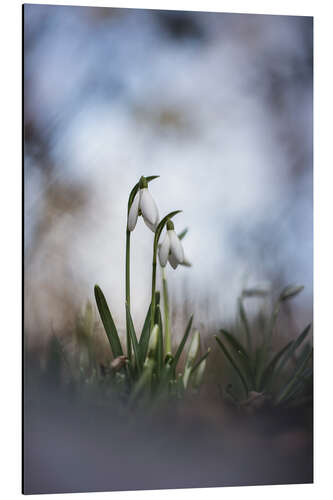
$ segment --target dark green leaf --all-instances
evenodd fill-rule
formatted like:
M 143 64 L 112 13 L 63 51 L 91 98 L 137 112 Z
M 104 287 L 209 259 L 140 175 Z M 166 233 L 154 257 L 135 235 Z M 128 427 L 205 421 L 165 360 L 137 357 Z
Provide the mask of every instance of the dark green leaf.
M 273 358 L 265 369 L 262 375 L 261 379 L 258 383 L 259 387 L 259 392 L 269 386 L 274 370 L 278 362 L 285 353 L 290 347 L 293 343 L 293 341 L 291 341 L 285 345 Z
M 242 297 L 246 298 L 257 297 L 266 297 L 270 291 L 262 289 L 257 289 L 253 288 L 255 289 L 246 289 L 242 291 Z
M 248 387 L 245 379 L 240 369 L 235 362 L 222 342 L 216 335 L 215 337 L 217 342 L 224 353 L 226 357 L 238 375 L 244 387 L 247 396 L 248 392 Z
M 304 359 L 308 354 L 312 347 L 310 343 L 311 342 L 306 342 L 301 351 L 297 359 L 297 362 L 302 362 Z
M 140 347 L 138 343 L 133 323 L 129 308 L 127 302 L 126 305 L 126 320 L 128 332 L 131 339 L 131 342 L 133 346 L 134 356 L 136 364 L 137 367 L 139 372 L 141 371 L 142 367 L 142 363 L 140 353 Z
M 284 301 L 289 299 L 299 294 L 304 288 L 304 286 L 297 286 L 289 285 L 283 289 L 280 295 L 280 301 Z
M 195 372 L 200 365 L 208 356 L 211 350 L 212 349 L 208 348 L 207 352 L 195 363 L 191 370 L 191 375 Z
M 189 335 L 191 329 L 193 318 L 193 314 L 190 318 L 183 337 L 179 345 L 173 360 L 173 368 L 175 369 L 176 367 L 184 347 L 187 339 Z
M 112 350 L 114 358 L 123 355 L 123 352 L 118 334 L 112 317 L 105 298 L 103 293 L 98 285 L 95 285 L 94 289 L 95 297 L 100 316 Z
M 255 385 L 254 389 L 259 392 L 259 386 L 263 369 L 264 363 L 264 356 L 266 353 L 266 349 L 264 344 L 256 349 L 255 356 L 254 371 Z
M 297 349 L 302 343 L 305 339 L 309 332 L 311 328 L 311 324 L 310 323 L 296 339 L 297 340 L 293 341 L 289 349 L 286 353 L 285 357 L 282 359 L 277 371 L 280 373 L 285 365 L 291 358 Z
M 139 378 L 135 384 L 130 396 L 129 401 L 129 406 L 133 406 L 138 397 L 143 395 L 145 393 L 149 392 L 150 388 L 151 388 L 152 378 L 155 363 L 153 359 L 147 358 L 145 363 L 141 374 Z
M 181 240 L 185 237 L 188 231 L 188 228 L 186 228 L 178 234 L 178 238 Z
M 146 358 L 148 348 L 150 335 L 150 326 L 151 308 L 151 304 L 150 304 L 144 323 L 142 331 L 139 342 L 141 357 L 141 361 L 143 364 Z
M 243 347 L 240 343 L 235 337 L 235 336 L 223 329 L 220 329 L 220 331 L 226 338 L 234 350 L 237 357 L 239 359 L 243 362 L 245 368 L 251 379 L 253 378 L 253 374 L 251 365 L 251 361 L 247 353 Z
M 156 308 L 157 316 L 157 323 L 159 326 L 159 332 L 157 348 L 157 373 L 159 377 L 164 364 L 163 353 L 164 355 L 163 337 L 163 329 L 161 313 L 159 304 Z
M 308 361 L 309 361 L 313 353 L 313 349 L 311 349 L 311 350 L 303 361 L 299 364 L 297 366 L 294 374 L 286 385 L 277 397 L 276 404 L 283 402 L 283 400 L 287 399 L 289 395 L 292 391 L 301 378 L 303 374 L 303 371 L 306 369 Z
M 246 335 L 247 341 L 248 351 L 251 352 L 252 350 L 252 344 L 251 333 L 250 328 L 245 309 L 242 299 L 241 297 L 239 300 L 239 312 L 241 320 L 243 324 Z

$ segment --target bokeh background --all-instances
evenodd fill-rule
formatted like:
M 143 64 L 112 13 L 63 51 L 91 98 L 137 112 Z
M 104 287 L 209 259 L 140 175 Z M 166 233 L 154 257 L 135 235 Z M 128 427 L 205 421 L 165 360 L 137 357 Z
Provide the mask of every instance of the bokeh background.
M 174 307 L 190 304 L 199 323 L 221 324 L 234 318 L 237 298 L 244 287 L 259 286 L 277 290 L 290 283 L 305 285 L 305 291 L 295 302 L 295 322 L 302 326 L 312 318 L 312 124 L 312 18 L 298 17 L 31 5 L 24 5 L 24 134 L 25 322 L 28 344 L 44 343 L 51 333 L 67 327 L 76 311 L 89 299 L 93 300 L 93 286 L 97 282 L 105 292 L 117 324 L 124 328 L 124 283 L 126 208 L 129 192 L 141 175 L 161 175 L 149 187 L 162 216 L 175 208 L 184 210 L 175 219 L 176 230 L 190 228 L 184 243 L 186 255 L 193 265 L 189 268 L 167 269 Z M 132 238 L 132 307 L 135 323 L 142 323 L 149 302 L 153 235 L 140 219 Z

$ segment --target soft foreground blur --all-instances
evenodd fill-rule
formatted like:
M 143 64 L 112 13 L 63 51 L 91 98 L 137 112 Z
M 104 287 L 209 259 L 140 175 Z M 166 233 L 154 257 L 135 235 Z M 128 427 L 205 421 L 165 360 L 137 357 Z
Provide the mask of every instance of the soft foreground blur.
M 44 344 L 53 331 L 61 336 L 70 326 L 77 311 L 93 293 L 94 283 L 102 285 L 118 326 L 124 329 L 124 281 L 126 206 L 129 191 L 141 175 L 160 174 L 160 178 L 152 183 L 150 188 L 162 216 L 172 209 L 184 209 L 175 221 L 177 231 L 190 227 L 184 242 L 185 252 L 193 267 L 168 271 L 175 315 L 186 308 L 195 313 L 198 324 L 220 325 L 234 318 L 236 299 L 243 287 L 260 283 L 275 288 L 291 283 L 305 284 L 305 292 L 295 306 L 294 323 L 296 330 L 312 319 L 312 18 L 26 5 L 24 9 L 25 73 L 25 322 L 28 346 Z M 151 276 L 152 234 L 140 220 L 132 242 L 132 309 L 135 322 L 141 325 L 149 302 Z
M 153 391 L 153 380 L 144 392 L 134 398 L 117 380 L 118 372 L 110 372 L 111 349 L 105 342 L 106 334 L 98 328 L 88 336 L 82 329 L 82 322 L 78 322 L 77 330 L 63 332 L 62 339 L 54 336 L 45 349 L 37 346 L 26 351 L 24 366 L 24 493 L 41 493 L 246 485 L 300 483 L 313 482 L 313 406 L 312 361 L 308 358 L 306 371 L 300 372 L 298 368 L 311 350 L 311 342 L 308 337 L 292 351 L 282 373 L 278 367 L 272 375 L 265 370 L 264 383 L 273 376 L 272 384 L 255 389 L 261 393 L 250 391 L 246 395 L 237 373 L 217 346 L 209 353 L 202 386 L 191 384 L 180 394 Z M 269 352 L 268 361 L 275 358 L 277 352 L 290 338 L 292 332 L 291 309 L 284 309 L 276 330 L 273 352 Z M 270 319 L 260 313 L 248 326 L 259 338 L 263 327 Z M 231 343 L 225 343 L 234 360 L 243 372 L 243 348 L 234 350 Z M 292 397 L 282 402 L 276 396 L 290 387 L 290 375 L 296 384 Z M 240 323 L 227 326 L 245 347 L 244 331 Z M 182 373 L 186 356 L 183 351 L 177 369 L 178 377 Z M 256 373 L 259 368 L 257 354 L 249 359 Z M 206 341 L 214 342 L 212 332 L 206 332 Z
M 41 373 L 38 366 L 39 358 L 31 354 L 26 359 L 26 387 L 24 403 L 25 418 L 24 431 L 24 469 L 23 484 L 25 494 L 148 489 L 302 483 L 313 482 L 312 404 L 296 408 L 278 408 L 273 411 L 268 409 L 249 415 L 229 406 L 219 397 L 217 385 L 211 394 L 205 390 L 198 396 L 193 396 L 163 407 L 148 407 L 144 410 L 124 408 L 115 397 L 101 397 L 102 392 L 85 385 L 59 384 L 57 362 L 53 357 L 46 372 Z

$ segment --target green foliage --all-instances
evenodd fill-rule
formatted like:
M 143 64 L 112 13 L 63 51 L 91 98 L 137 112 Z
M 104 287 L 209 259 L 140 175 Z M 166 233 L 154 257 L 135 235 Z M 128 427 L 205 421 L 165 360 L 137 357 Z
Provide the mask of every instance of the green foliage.
M 151 300 L 145 319 L 140 338 L 138 338 L 131 314 L 130 301 L 130 243 L 131 231 L 126 227 L 125 290 L 126 334 L 126 346 L 122 346 L 119 333 L 104 295 L 100 287 L 95 284 L 94 291 L 98 311 L 111 349 L 112 361 L 106 366 L 102 364 L 98 365 L 93 341 L 94 319 L 92 304 L 88 303 L 84 313 L 78 317 L 76 330 L 79 350 L 79 372 L 82 376 L 83 385 L 91 384 L 96 380 L 118 394 L 128 404 L 156 401 L 167 398 L 182 398 L 188 389 L 198 392 L 205 371 L 206 361 L 209 351 L 200 358 L 200 332 L 195 332 L 187 354 L 183 373 L 179 366 L 181 357 L 184 352 L 186 342 L 190 334 L 192 325 L 192 317 L 190 318 L 183 337 L 178 347 L 173 352 L 172 348 L 167 281 L 164 275 L 162 284 L 163 292 L 164 318 L 161 316 L 160 293 L 156 288 L 156 279 L 157 253 L 160 235 L 165 226 L 181 210 L 174 210 L 162 218 L 156 227 L 153 243 L 153 250 Z M 159 176 L 142 176 L 130 192 L 127 207 L 128 214 L 139 189 L 146 186 Z M 184 238 L 188 229 L 181 233 L 180 238 Z M 88 362 L 83 362 L 84 356 Z
M 115 326 L 114 322 L 107 303 L 103 293 L 97 284 L 94 289 L 95 297 L 100 316 L 106 332 L 114 357 L 121 356 L 123 352 L 117 330 Z
M 126 347 L 122 346 L 119 331 L 114 321 L 105 297 L 99 286 L 95 285 L 94 292 L 98 310 L 111 350 L 112 359 L 107 366 L 98 363 L 94 345 L 95 322 L 92 304 L 88 302 L 83 314 L 78 315 L 76 322 L 76 338 L 79 349 L 79 382 L 86 386 L 97 380 L 104 389 L 118 395 L 128 405 L 156 404 L 166 400 L 182 399 L 188 392 L 198 393 L 202 383 L 210 350 L 201 353 L 200 333 L 196 330 L 191 337 L 193 316 L 190 317 L 179 345 L 172 345 L 168 290 L 166 272 L 162 268 L 162 289 L 163 315 L 160 293 L 156 286 L 157 270 L 157 251 L 161 234 L 166 224 L 173 226 L 171 219 L 181 211 L 176 209 L 163 217 L 156 228 L 153 241 L 151 300 L 139 338 L 131 315 L 130 300 L 130 230 L 126 228 L 125 291 L 126 335 Z M 225 390 L 226 395 L 238 405 L 247 408 L 253 406 L 257 408 L 267 401 L 274 405 L 293 403 L 311 387 L 312 377 L 312 347 L 305 341 L 311 328 L 309 324 L 295 340 L 287 342 L 274 351 L 276 339 L 275 331 L 280 311 L 284 303 L 295 297 L 303 290 L 303 286 L 288 286 L 281 291 L 268 320 L 262 323 L 264 330 L 260 338 L 248 318 L 244 301 L 253 297 L 266 299 L 268 291 L 254 288 L 243 291 L 238 301 L 239 322 L 242 335 L 222 329 L 216 339 L 218 345 L 231 367 L 236 384 L 235 389 L 229 382 Z M 60 362 L 64 358 L 67 371 L 71 373 L 71 365 L 60 342 L 54 337 L 52 347 L 53 371 L 62 376 Z M 127 214 L 139 189 L 159 176 L 141 177 L 130 192 L 127 207 Z M 185 228 L 178 236 L 182 240 L 188 232 Z M 185 260 L 182 265 L 191 266 Z
M 304 396 L 311 385 L 312 377 L 312 369 L 311 362 L 313 349 L 307 343 L 299 355 L 296 354 L 310 332 L 311 324 L 309 324 L 297 338 L 286 343 L 278 351 L 274 352 L 273 336 L 281 306 L 286 301 L 296 296 L 303 290 L 303 286 L 288 286 L 282 290 L 274 306 L 266 328 L 260 342 L 257 335 L 254 339 L 243 302 L 243 298 L 256 297 L 266 297 L 267 293 L 261 290 L 252 289 L 248 291 L 244 290 L 239 301 L 239 314 L 246 338 L 246 346 L 243 345 L 239 337 L 223 329 L 220 330 L 221 336 L 216 336 L 216 341 L 230 365 L 235 376 L 240 382 L 243 389 L 243 394 L 235 395 L 231 384 L 227 384 L 226 393 L 236 403 L 247 407 L 255 402 L 258 408 L 260 402 L 275 405 L 295 404 L 300 396 Z M 257 344 L 253 349 L 255 340 Z
M 191 330 L 193 317 L 190 318 L 181 341 L 173 354 L 164 355 L 164 346 L 163 323 L 159 302 L 159 292 L 155 292 L 155 312 L 153 329 L 150 331 L 151 303 L 148 309 L 141 335 L 138 341 L 131 315 L 126 303 L 126 323 L 133 350 L 133 356 L 126 354 L 126 367 L 119 365 L 123 378 L 123 383 L 119 385 L 119 376 L 117 380 L 119 391 L 125 391 L 128 397 L 129 404 L 137 404 L 139 400 L 144 402 L 174 397 L 179 398 L 184 396 L 187 390 L 193 390 L 197 393 L 203 378 L 209 349 L 202 357 L 199 357 L 200 345 L 200 334 L 196 331 L 193 336 L 186 357 L 184 372 L 178 371 L 179 360 L 185 349 L 185 345 Z M 96 302 L 105 331 L 109 341 L 114 361 L 123 356 L 123 350 L 121 346 L 118 333 L 103 293 L 96 284 L 95 289 Z

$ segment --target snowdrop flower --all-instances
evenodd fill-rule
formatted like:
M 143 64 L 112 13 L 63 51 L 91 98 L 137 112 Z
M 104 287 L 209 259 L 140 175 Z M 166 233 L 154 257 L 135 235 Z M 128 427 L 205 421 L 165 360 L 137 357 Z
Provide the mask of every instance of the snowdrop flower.
M 159 221 L 159 215 L 158 210 L 156 204 L 149 191 L 147 186 L 148 186 L 147 180 L 143 177 L 141 177 L 139 185 L 139 189 L 135 196 L 132 204 L 129 211 L 128 218 L 128 230 L 133 231 L 136 225 L 138 216 L 142 215 L 144 221 L 149 228 L 154 232 L 155 232 L 157 226 Z
M 184 259 L 184 251 L 181 242 L 174 229 L 173 221 L 167 221 L 167 230 L 165 238 L 160 246 L 159 253 L 159 258 L 161 266 L 165 267 L 168 261 L 175 270 L 178 265 L 183 263 Z

